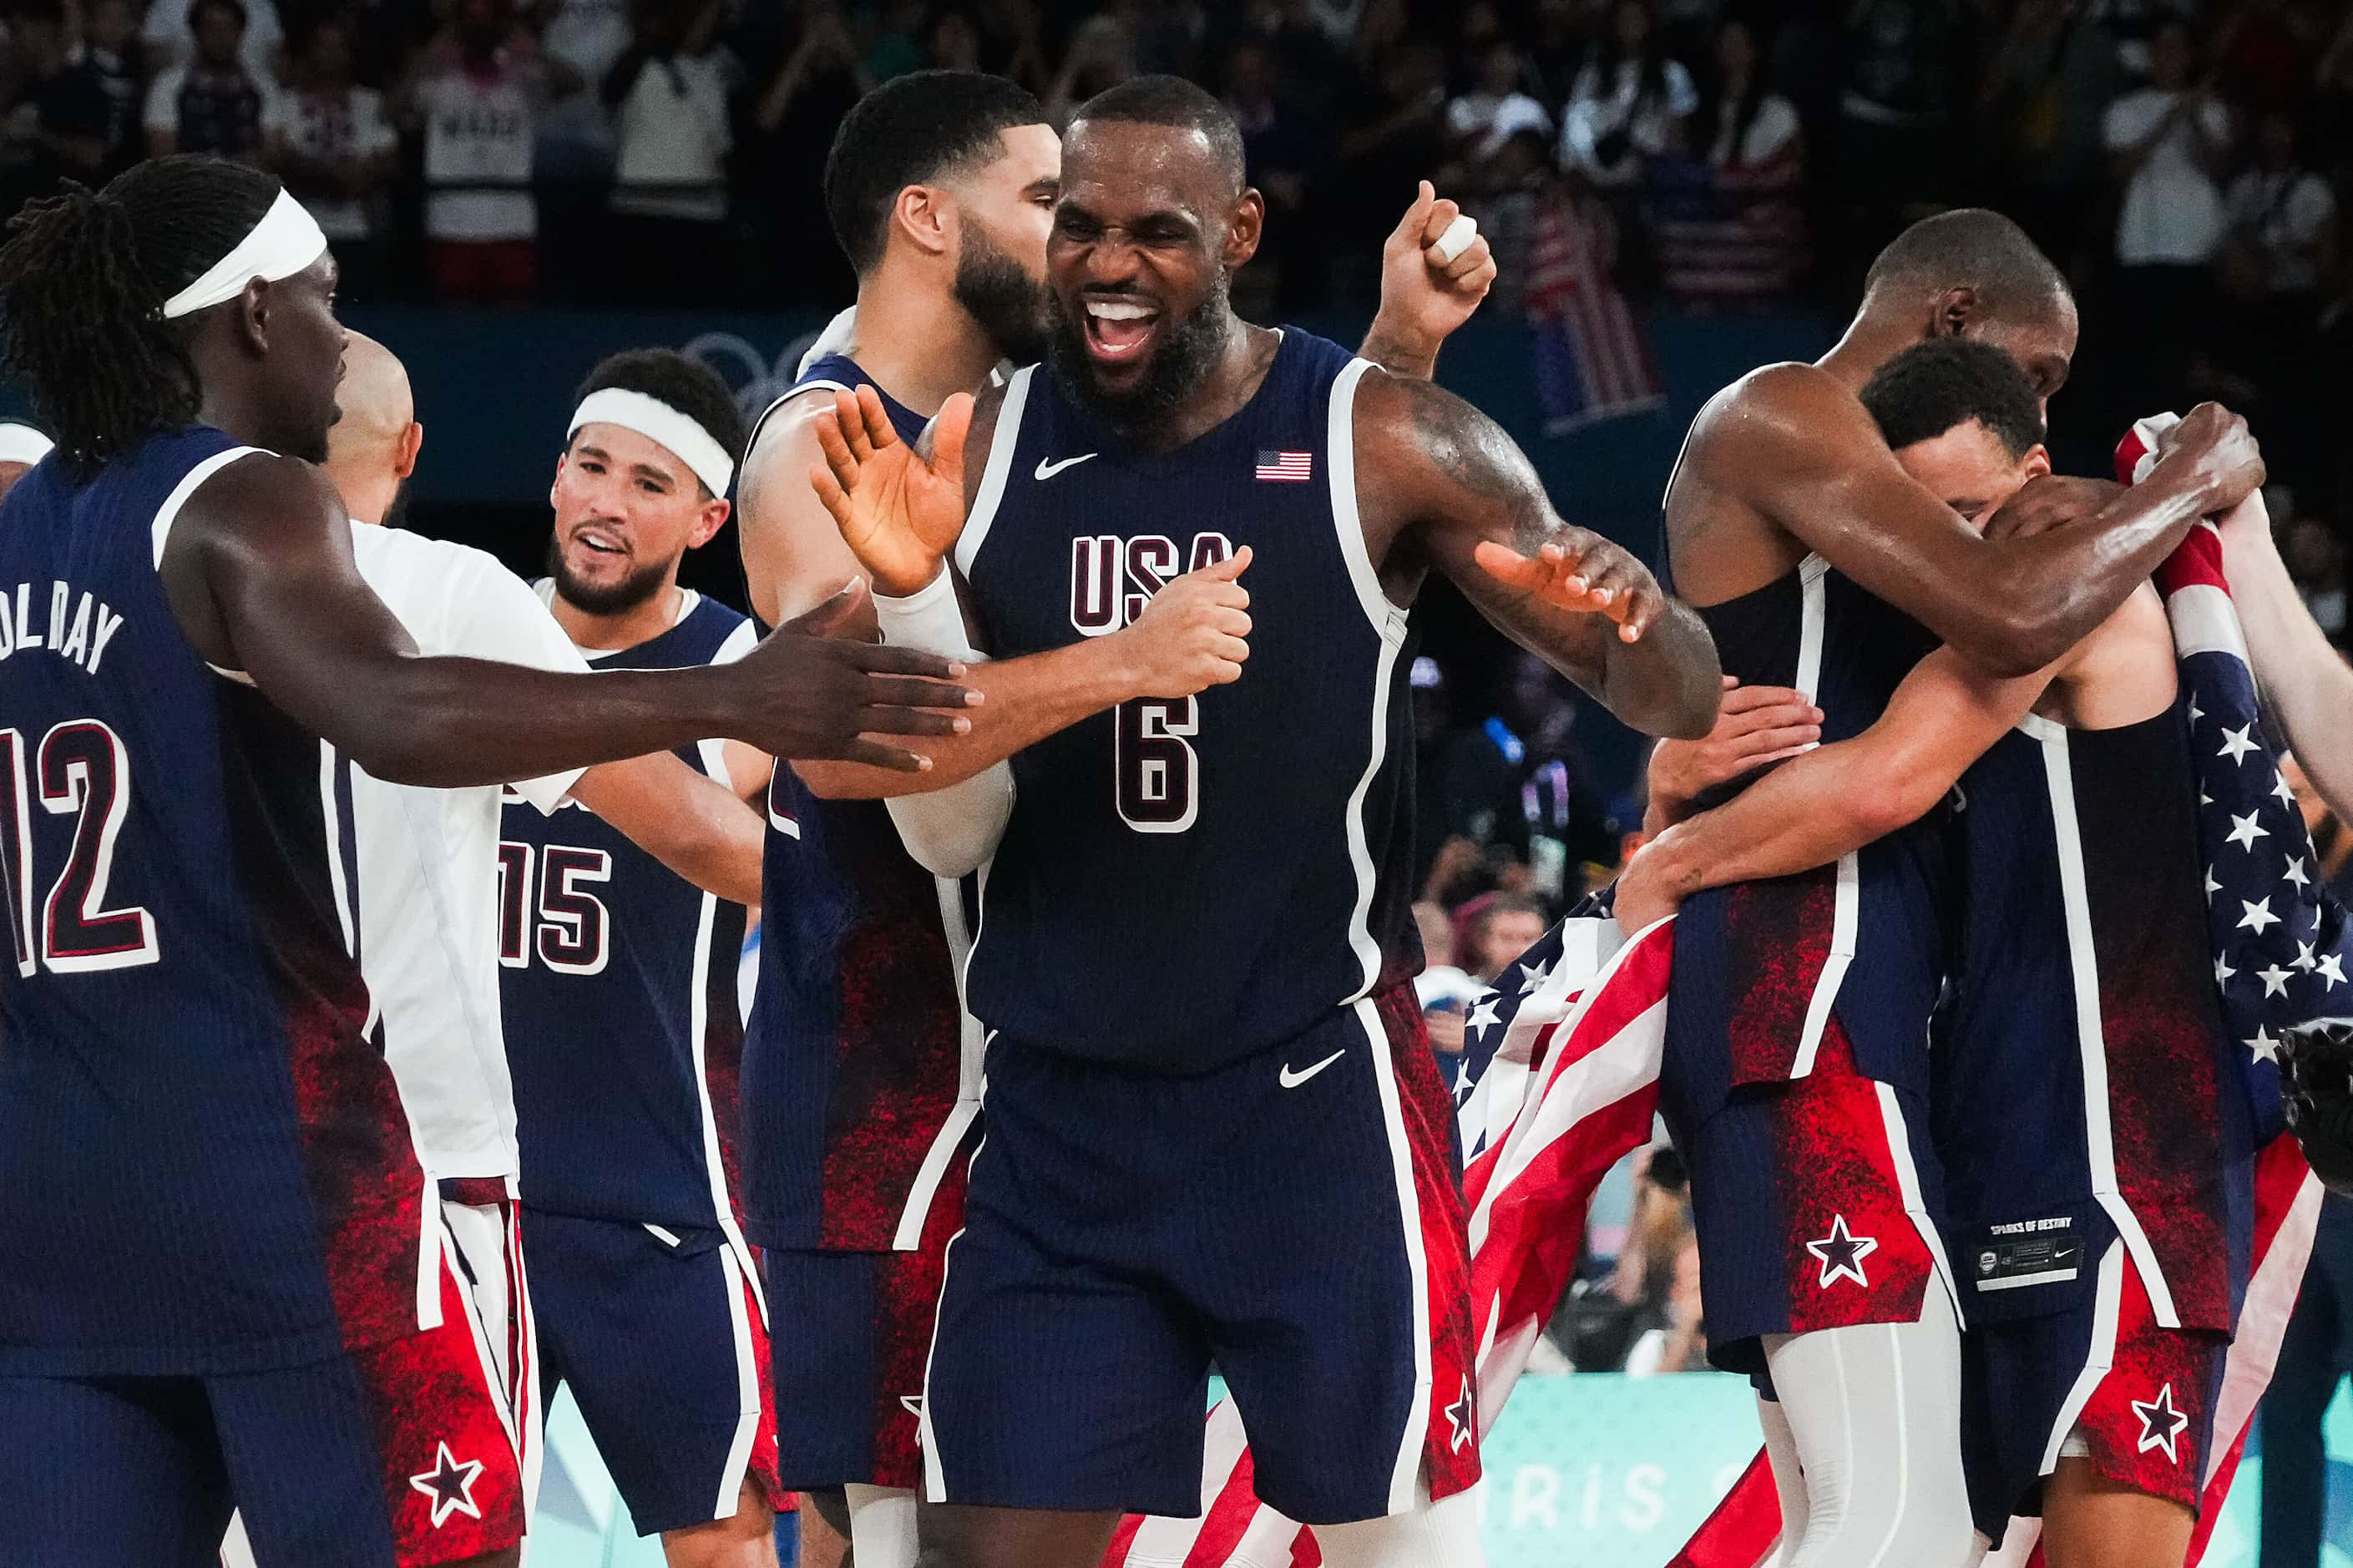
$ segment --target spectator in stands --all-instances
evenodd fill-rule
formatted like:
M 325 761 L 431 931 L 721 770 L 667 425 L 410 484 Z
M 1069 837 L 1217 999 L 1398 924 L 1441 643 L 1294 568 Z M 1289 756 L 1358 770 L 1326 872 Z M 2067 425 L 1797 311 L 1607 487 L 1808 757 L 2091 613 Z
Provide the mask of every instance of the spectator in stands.
M 1577 78 L 1563 118 L 1561 161 L 1604 190 L 1629 188 L 1641 179 L 1642 158 L 1680 143 L 1684 122 L 1699 104 L 1695 86 L 1686 66 L 1665 56 L 1647 0 L 1619 0 L 1611 11 L 1611 27 L 1592 47 Z
M 1078 105 L 1107 89 L 1136 75 L 1135 35 L 1126 17 L 1106 11 L 1087 18 L 1072 31 L 1062 66 L 1045 98 L 1047 110 L 1057 125 L 1066 124 Z
M 2337 205 L 2328 184 L 2301 155 L 2296 122 L 2287 108 L 2274 106 L 2263 112 L 2256 128 L 2253 162 L 2231 185 L 2225 205 L 2232 240 L 2253 247 L 2260 257 L 2267 290 L 2308 321 L 2317 313 L 2320 283 L 2335 264 L 2337 234 Z
M 1446 108 L 1446 129 L 1453 153 L 1462 163 L 1472 188 L 1488 188 L 1488 169 L 1511 136 L 1525 131 L 1549 136 L 1552 119 L 1540 101 L 1525 90 L 1527 79 L 1526 65 L 1519 47 L 1509 39 L 1498 39 L 1486 46 L 1476 87 L 1454 98 Z
M 1053 74 L 1043 43 L 1044 25 L 1039 0 L 984 0 L 977 18 L 982 39 L 983 68 L 1008 77 L 1042 97 L 1051 88 Z
M 2343 640 L 2348 628 L 2346 546 L 2337 531 L 2316 515 L 2295 513 L 2290 500 L 2274 510 L 2284 559 L 2310 615 L 2332 640 Z M 2339 829 L 2337 858 L 2341 866 L 2347 847 L 2353 847 L 2353 836 Z M 2333 879 L 2337 868 L 2327 865 L 2328 854 L 2322 852 L 2324 879 Z
M 535 117 L 540 105 L 574 85 L 567 68 L 543 56 L 529 30 L 512 19 L 501 0 L 461 0 L 454 21 L 431 41 L 405 95 L 406 114 L 423 132 L 427 270 L 434 297 L 449 302 L 512 303 L 529 300 L 538 287 L 537 207 L 531 186 Z
M 1842 260 L 1858 283 L 1863 265 L 1917 211 L 1941 204 L 1951 187 L 1955 127 L 1968 100 L 1962 83 L 1973 19 L 1959 0 L 1856 0 L 1845 21 L 1845 67 L 1839 94 L 1837 190 L 1843 213 Z
M 2126 80 L 2115 37 L 2102 23 L 2096 0 L 2019 0 L 1981 77 L 1976 104 L 1999 205 L 2021 223 L 2064 268 L 2082 270 L 2087 214 L 2095 209 L 2105 174 L 2104 117 Z
M 242 52 L 248 26 L 248 14 L 244 0 L 192 0 L 187 15 L 194 39 L 194 55 L 187 64 L 168 68 L 156 79 L 146 103 L 144 121 L 149 153 L 156 157 L 176 153 L 207 153 L 259 164 L 263 159 L 263 126 L 278 90 L 267 76 L 250 69 Z
M 756 104 L 737 164 L 736 210 L 748 216 L 757 266 L 788 299 L 837 300 L 849 294 L 855 282 L 837 247 L 811 237 L 822 234 L 822 156 L 844 114 L 874 84 L 835 0 L 806 0 L 799 9 L 799 26 Z
M 142 29 L 149 68 L 156 70 L 186 63 L 197 53 L 197 14 L 205 0 L 150 0 Z M 238 52 L 248 73 L 258 80 L 275 82 L 285 33 L 274 0 L 243 0 L 246 24 Z
M 0 64 L 0 188 L 14 203 L 47 192 L 61 174 L 76 172 L 70 161 L 72 153 L 85 151 L 79 137 L 62 145 L 43 134 L 42 103 L 53 100 L 65 83 L 69 70 L 69 45 L 62 0 L 33 0 L 7 13 L 5 64 Z
M 2216 176 L 2230 148 L 2232 113 L 2197 76 L 2198 63 L 2188 26 L 2169 20 L 2158 28 L 2151 44 L 2152 84 L 2119 99 L 2108 109 L 2104 133 L 2121 200 L 2115 241 L 2116 283 L 2113 309 L 2127 328 L 2115 339 L 2116 380 L 2147 405 L 2168 405 L 2180 395 L 2187 355 L 2179 333 L 2154 330 L 2158 323 L 2194 321 L 2210 295 L 2209 268 L 2225 234 L 2224 206 Z
M 263 124 L 268 159 L 290 191 L 305 204 L 335 249 L 343 292 L 364 302 L 375 293 L 384 270 L 385 193 L 397 170 L 398 138 L 385 114 L 380 93 L 353 84 L 350 30 L 343 22 L 332 16 L 314 24 L 299 55 L 294 86 L 271 99 Z
M 733 145 L 728 98 L 736 78 L 735 62 L 718 42 L 725 0 L 637 0 L 634 40 L 602 83 L 603 99 L 616 114 L 619 135 L 611 236 L 612 277 L 622 302 L 660 300 L 674 294 L 689 276 L 702 298 L 732 296 L 732 269 L 726 264 L 726 161 Z
M 1444 162 L 1445 58 L 1439 46 L 1425 38 L 1408 38 L 1381 52 L 1370 78 L 1377 90 L 1345 108 L 1329 174 L 1311 194 L 1328 273 L 1343 296 L 1369 298 L 1376 292 L 1378 247 L 1415 193 L 1417 183 Z M 1379 0 L 1369 0 L 1366 27 L 1373 28 Z
M 1679 1154 L 1663 1142 L 1635 1153 L 1633 1216 L 1607 1280 L 1597 1284 L 1577 1281 L 1548 1331 L 1564 1344 L 1576 1371 L 1649 1373 L 1695 1369 L 1704 1364 L 1704 1339 L 1699 1323 L 1698 1279 L 1695 1264 L 1684 1256 L 1695 1252 L 1685 1169 Z
M 1546 911 L 1538 901 L 1524 895 L 1498 892 L 1473 899 L 1455 912 L 1452 956 L 1459 966 L 1482 984 L 1491 984 L 1530 947 L 1542 938 L 1546 928 Z
M 1799 192 L 1804 172 L 1802 131 L 1795 106 L 1773 89 L 1767 58 L 1750 24 L 1736 18 L 1722 25 L 1715 41 L 1714 67 L 1690 124 L 1689 156 L 1662 160 L 1652 166 L 1651 215 L 1665 289 L 1686 302 L 1746 300 L 1784 294 L 1795 286 L 1805 258 L 1804 219 Z
M 1445 1057 L 1460 1057 L 1465 1046 L 1465 1022 L 1468 1007 L 1487 987 L 1455 963 L 1453 922 L 1440 905 L 1425 900 L 1417 902 L 1412 910 L 1423 946 L 1425 965 L 1413 983 L 1433 1047 Z
M 972 16 L 961 10 L 950 9 L 941 12 L 933 19 L 926 47 L 926 64 L 929 68 L 982 71 L 981 35 Z
M 86 12 L 86 38 L 79 58 L 37 93 L 36 139 L 60 174 L 97 187 L 146 155 L 142 124 L 144 87 L 137 42 L 139 15 L 133 0 L 94 0 Z
M 1237 308 L 1250 320 L 1267 320 L 1274 314 L 1291 274 L 1294 258 L 1314 247 L 1315 237 L 1304 218 L 1307 184 L 1314 150 L 1310 126 L 1278 74 L 1273 43 L 1259 36 L 1244 36 L 1229 48 L 1223 73 L 1223 99 L 1242 133 L 1247 178 L 1264 196 L 1268 216 L 1260 249 L 1250 265 L 1233 279 Z

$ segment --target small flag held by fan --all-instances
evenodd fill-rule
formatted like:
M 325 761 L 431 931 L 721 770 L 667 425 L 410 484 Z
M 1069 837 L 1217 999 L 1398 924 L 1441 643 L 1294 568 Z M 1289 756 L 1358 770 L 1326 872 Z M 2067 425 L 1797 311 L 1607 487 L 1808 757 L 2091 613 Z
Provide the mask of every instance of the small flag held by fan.
M 1305 451 L 1274 451 L 1261 449 L 1257 454 L 1255 479 L 1261 481 L 1304 482 L 1312 479 L 1312 454 Z

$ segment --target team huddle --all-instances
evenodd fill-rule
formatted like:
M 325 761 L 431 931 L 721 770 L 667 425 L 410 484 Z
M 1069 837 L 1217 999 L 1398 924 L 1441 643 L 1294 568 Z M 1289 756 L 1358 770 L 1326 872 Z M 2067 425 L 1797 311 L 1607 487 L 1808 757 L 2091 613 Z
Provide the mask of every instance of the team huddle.
M 847 115 L 825 167 L 826 213 L 860 284 L 783 396 L 751 422 L 708 371 L 661 349 L 608 358 L 563 416 L 546 576 L 534 589 L 480 552 L 389 528 L 426 436 L 397 359 L 334 321 L 335 262 L 312 218 L 265 174 L 171 158 L 34 207 L 0 252 L 0 336 L 56 445 L 0 507 L 0 688 L 15 785 L 1 841 L 16 969 L 0 991 L 0 1564 L 383 1568 L 521 1561 L 547 1401 L 567 1385 L 636 1522 L 679 1568 L 773 1563 L 775 1516 L 801 1499 L 865 1568 L 1094 1568 L 1127 1517 L 1203 1510 L 1203 1405 L 1213 1370 L 1249 1429 L 1251 1489 L 1342 1568 L 1478 1564 L 1479 1322 L 1452 1104 L 1413 995 L 1411 605 L 1430 573 L 1629 724 L 1652 736 L 1652 839 L 1613 891 L 1624 932 L 1676 916 L 1660 1107 L 1691 1168 L 1714 1361 L 1754 1377 L 1792 1568 L 1969 1564 L 2031 1512 L 2053 1568 L 2183 1562 L 2251 1252 L 2253 1162 L 2281 1123 L 2277 1073 L 2224 1027 L 2190 748 L 2208 745 L 2150 576 L 2204 518 L 2261 527 L 2262 458 L 2242 421 L 2208 405 L 2175 426 L 2129 488 L 2051 476 L 2042 429 L 2075 347 L 2075 302 L 2022 232 L 1983 211 L 1927 219 L 1888 247 L 1838 348 L 1744 377 L 1701 412 L 1664 500 L 1673 595 L 1626 551 L 1564 521 L 1512 439 L 1429 374 L 1495 274 L 1484 240 L 1426 184 L 1386 247 L 1382 310 L 1358 350 L 1235 317 L 1228 291 L 1264 219 L 1227 110 L 1176 78 L 1139 78 L 1090 100 L 1059 138 L 1034 98 L 1001 78 L 930 71 L 886 83 Z M 1823 744 L 1761 770 L 1740 688 L 1781 688 L 1819 711 Z M 755 622 L 679 584 L 681 559 L 734 520 Z M 757 984 L 739 1006 L 736 959 L 756 925 Z

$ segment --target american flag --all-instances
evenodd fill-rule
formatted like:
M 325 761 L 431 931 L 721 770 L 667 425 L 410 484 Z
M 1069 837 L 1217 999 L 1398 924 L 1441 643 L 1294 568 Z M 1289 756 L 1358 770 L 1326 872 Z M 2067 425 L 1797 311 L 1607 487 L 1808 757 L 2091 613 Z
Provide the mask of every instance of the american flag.
M 1275 451 L 1261 449 L 1257 452 L 1254 479 L 1263 481 L 1304 482 L 1312 478 L 1312 455 L 1305 451 Z
M 1548 193 L 1538 210 L 1531 236 L 1525 309 L 1530 326 L 1534 376 L 1546 435 L 1562 436 L 1597 422 L 1664 408 L 1666 399 L 1647 339 L 1610 274 L 1617 248 L 1616 226 L 1599 199 L 1557 189 Z
M 1575 1269 L 1592 1190 L 1617 1160 L 1648 1141 L 1652 1124 L 1672 941 L 1671 920 L 1624 941 L 1609 920 L 1572 915 L 1521 957 L 1472 1008 L 1457 1105 L 1471 1243 L 1482 1434 L 1492 1426 Z M 1113 1538 L 1104 1568 L 1210 1568 L 1278 1562 L 1287 1545 L 1293 1568 L 1313 1568 L 1322 1561 L 1311 1531 L 1258 1501 L 1251 1490 L 1251 1463 L 1239 1415 L 1227 1399 L 1208 1416 L 1201 1516 L 1192 1519 L 1129 1517 Z

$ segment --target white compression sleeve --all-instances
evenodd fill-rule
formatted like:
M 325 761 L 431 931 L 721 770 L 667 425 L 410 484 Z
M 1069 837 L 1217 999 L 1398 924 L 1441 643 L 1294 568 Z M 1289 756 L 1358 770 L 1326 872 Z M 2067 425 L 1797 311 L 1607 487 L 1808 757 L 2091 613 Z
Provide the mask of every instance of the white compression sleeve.
M 858 1568 L 913 1568 L 917 1557 L 916 1494 L 911 1489 L 851 1483 L 845 1488 L 851 1525 L 852 1559 Z
M 1014 791 L 1009 763 L 1000 762 L 962 782 L 939 790 L 890 798 L 887 807 L 911 855 L 935 876 L 957 879 L 976 869 L 993 854 L 1011 812 Z M 930 584 L 902 599 L 877 594 L 872 596 L 884 642 L 915 647 L 972 663 L 986 658 L 970 646 L 951 574 L 944 566 Z
M 1787 1568 L 1966 1568 L 1977 1546 L 1959 1453 L 1959 1337 L 1952 1305 L 1942 1286 L 1931 1280 L 1918 1322 L 1856 1326 L 1766 1339 L 1767 1359 L 1807 1490 L 1807 1521 L 1802 1538 L 1785 1545 L 1779 1562 Z
M 1788 1563 L 1806 1532 L 1809 1510 L 1806 1485 L 1788 1420 L 1778 1403 L 1758 1395 L 1757 1409 L 1766 1449 L 1779 1500 L 1782 1527 L 1777 1562 Z
M 1484 1568 L 1485 1561 L 1478 1526 L 1477 1487 L 1431 1503 L 1425 1486 L 1418 1490 L 1417 1506 L 1409 1511 L 1381 1519 L 1315 1528 L 1314 1532 L 1326 1568 Z

